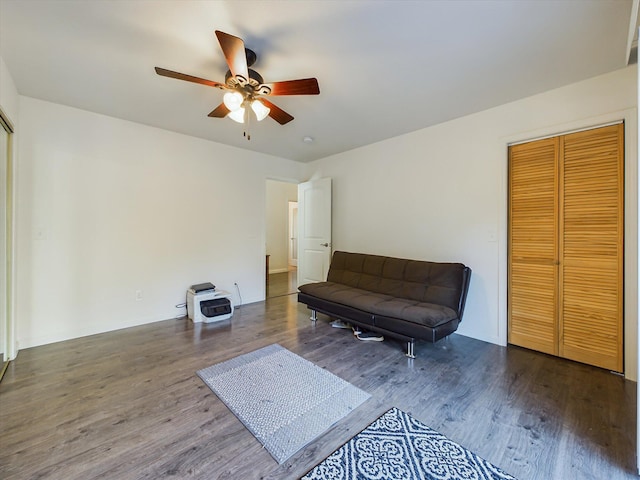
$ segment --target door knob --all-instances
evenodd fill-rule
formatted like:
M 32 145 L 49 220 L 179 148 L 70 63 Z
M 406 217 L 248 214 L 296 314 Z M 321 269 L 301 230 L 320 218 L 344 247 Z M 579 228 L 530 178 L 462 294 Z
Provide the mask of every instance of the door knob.
M 328 247 L 329 245 L 329 243 L 324 243 L 320 244 L 321 246 Z

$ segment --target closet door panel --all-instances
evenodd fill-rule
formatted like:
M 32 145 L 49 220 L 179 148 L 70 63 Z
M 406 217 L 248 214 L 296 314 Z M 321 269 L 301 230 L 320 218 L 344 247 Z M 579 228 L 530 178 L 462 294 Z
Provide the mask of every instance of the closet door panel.
M 563 141 L 563 157 L 561 246 L 562 252 L 560 276 L 562 301 L 559 320 L 560 334 L 560 355 L 567 358 L 621 372 L 623 368 L 622 308 L 623 304 L 623 174 L 622 141 L 623 125 L 616 125 L 564 136 Z
M 558 139 L 549 139 L 510 147 L 509 170 L 510 182 L 509 203 L 509 291 L 508 306 L 509 324 L 508 343 L 558 355 L 557 321 L 557 269 L 558 257 L 557 236 L 558 206 L 557 199 Z
M 615 265 L 607 265 L 601 264 L 600 269 L 594 265 L 583 266 L 570 262 L 565 267 L 566 272 L 564 285 L 562 314 L 563 318 L 560 349 L 560 355 L 570 359 L 616 371 L 622 371 L 621 340 L 618 327 L 620 323 L 618 307 L 616 301 L 617 293 L 612 285 L 617 283 L 617 269 Z M 599 283 L 602 287 L 594 288 L 594 283 Z
M 557 355 L 556 298 L 557 269 L 554 265 L 529 264 L 520 262 L 513 265 L 511 272 L 510 318 L 509 331 L 509 343 L 547 353 Z

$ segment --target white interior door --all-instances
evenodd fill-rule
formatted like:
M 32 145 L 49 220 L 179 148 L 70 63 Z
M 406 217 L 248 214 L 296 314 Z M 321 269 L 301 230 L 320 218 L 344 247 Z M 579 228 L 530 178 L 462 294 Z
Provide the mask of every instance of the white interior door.
M 288 255 L 288 265 L 291 266 L 297 267 L 298 261 L 298 201 L 289 201 L 289 216 L 288 214 L 289 225 L 288 232 L 289 232 Z
M 298 185 L 298 235 L 299 240 L 298 257 L 298 285 L 315 282 L 325 281 L 331 260 L 331 178 L 324 178 L 303 183 Z

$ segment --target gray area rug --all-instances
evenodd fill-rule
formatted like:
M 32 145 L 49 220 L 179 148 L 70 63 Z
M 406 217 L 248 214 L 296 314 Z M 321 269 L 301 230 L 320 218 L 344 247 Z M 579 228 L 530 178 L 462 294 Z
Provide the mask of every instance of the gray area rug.
M 280 465 L 294 454 L 368 399 L 370 395 L 338 377 L 280 346 L 274 344 L 198 371 L 197 374 L 242 422 L 264 446 Z
M 443 435 L 416 420 L 406 413 L 396 408 L 392 408 L 328 457 L 303 477 L 302 480 L 359 480 L 363 479 L 442 480 L 515 480 L 515 478 Z

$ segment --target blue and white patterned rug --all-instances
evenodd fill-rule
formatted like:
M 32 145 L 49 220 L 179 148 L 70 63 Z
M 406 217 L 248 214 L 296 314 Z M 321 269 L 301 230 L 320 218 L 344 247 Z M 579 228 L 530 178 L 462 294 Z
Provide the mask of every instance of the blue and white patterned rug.
M 280 464 L 368 399 L 370 395 L 328 371 L 276 344 L 274 344 L 195 372 L 240 420 Z
M 515 480 L 515 478 L 463 447 L 411 417 L 406 413 L 396 408 L 392 408 L 305 475 L 301 480 L 396 480 L 460 480 L 464 479 L 485 480 Z

